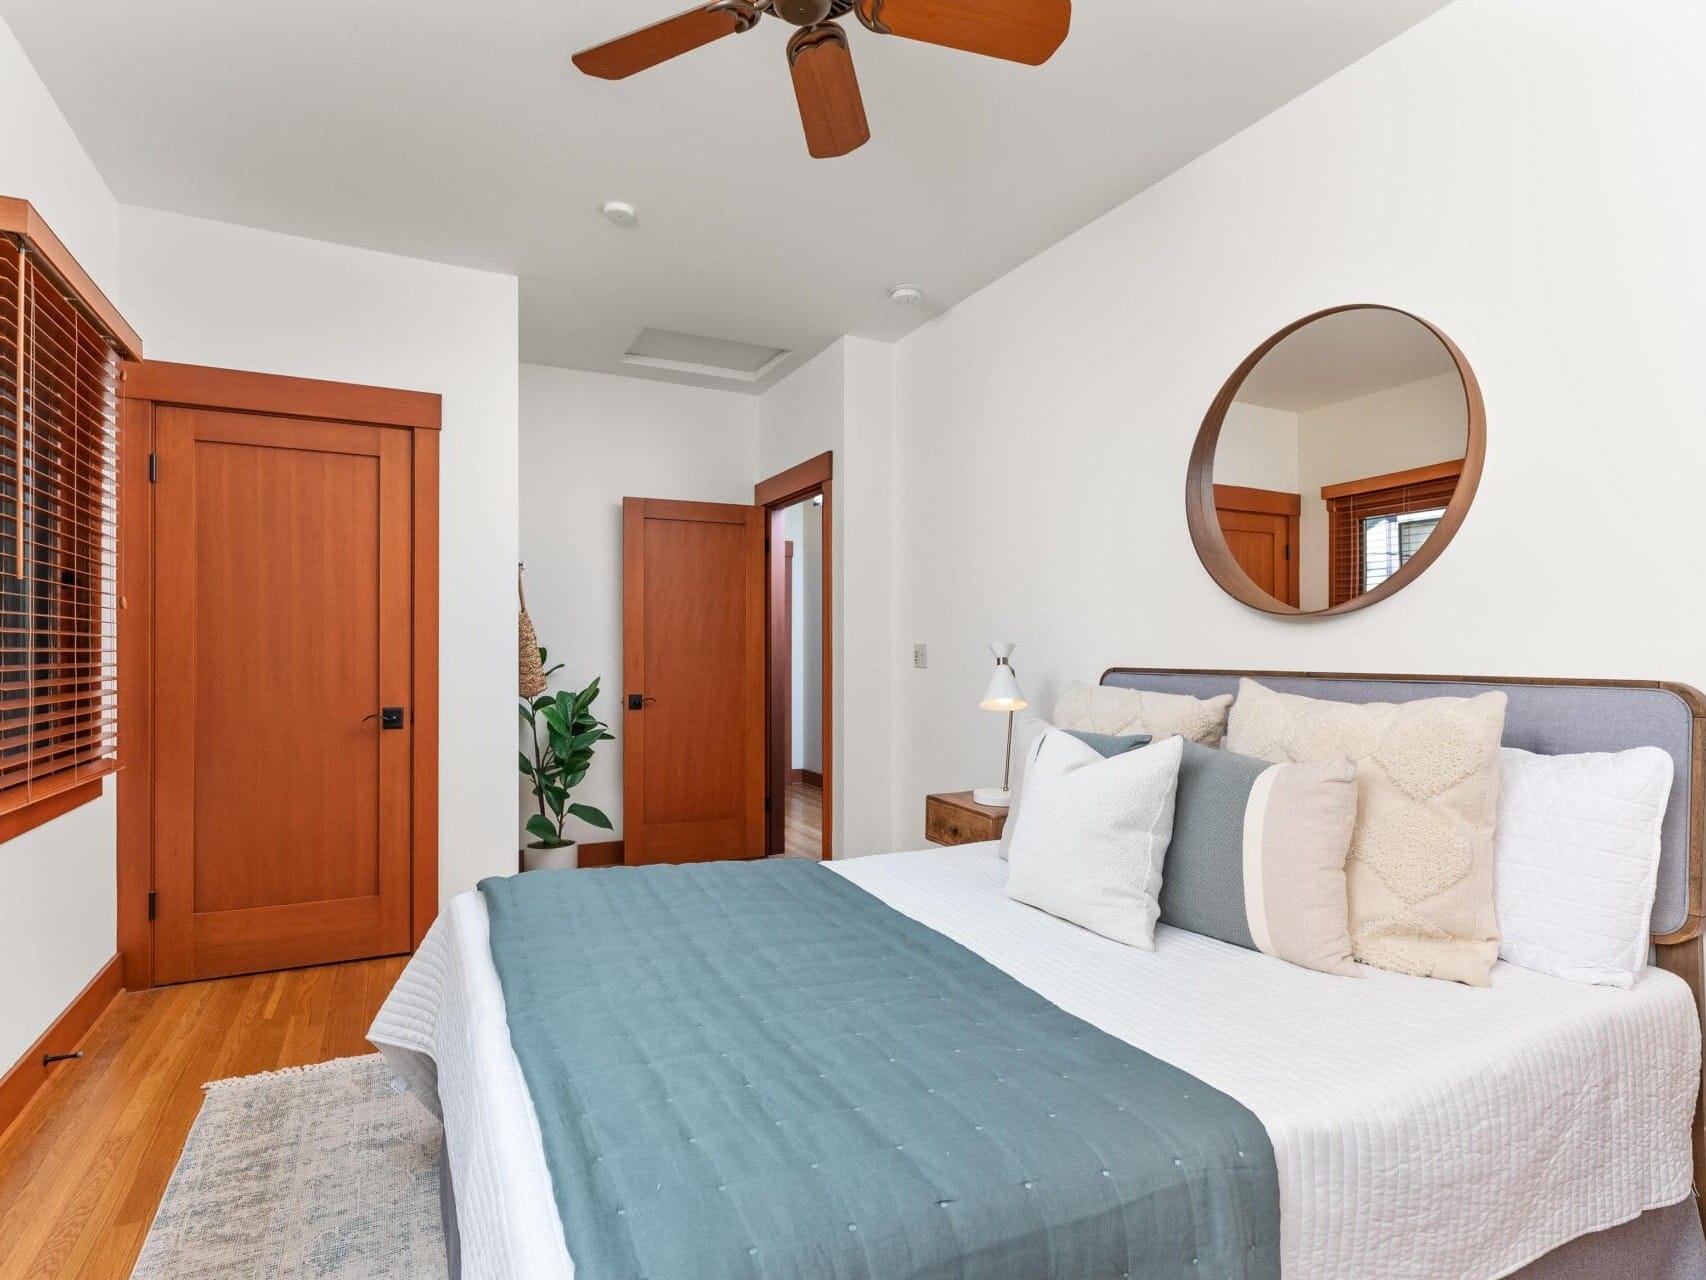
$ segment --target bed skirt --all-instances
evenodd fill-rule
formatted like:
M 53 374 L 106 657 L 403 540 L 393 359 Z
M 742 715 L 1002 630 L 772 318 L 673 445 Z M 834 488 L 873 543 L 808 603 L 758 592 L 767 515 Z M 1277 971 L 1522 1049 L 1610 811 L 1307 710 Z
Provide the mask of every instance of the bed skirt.
M 439 1175 L 439 1200 L 449 1280 L 460 1280 L 461 1269 L 461 1249 L 454 1188 L 447 1143 L 441 1143 L 438 1165 Z
M 1581 1237 L 1562 1246 L 1513 1274 L 1512 1280 L 1603 1280 L 1606 1276 L 1639 1277 L 1647 1280 L 1697 1280 L 1706 1275 L 1706 1236 L 1694 1197 L 1668 1207 L 1649 1211 L 1632 1222 Z M 461 1280 L 461 1258 L 454 1189 L 447 1150 L 440 1149 L 440 1196 L 449 1280 Z
M 1602 1280 L 1606 1277 L 1652 1277 L 1656 1280 L 1695 1280 L 1706 1275 L 1706 1240 L 1696 1199 L 1692 1196 L 1669 1207 L 1648 1211 L 1631 1222 L 1575 1239 L 1514 1273 L 1512 1280 Z

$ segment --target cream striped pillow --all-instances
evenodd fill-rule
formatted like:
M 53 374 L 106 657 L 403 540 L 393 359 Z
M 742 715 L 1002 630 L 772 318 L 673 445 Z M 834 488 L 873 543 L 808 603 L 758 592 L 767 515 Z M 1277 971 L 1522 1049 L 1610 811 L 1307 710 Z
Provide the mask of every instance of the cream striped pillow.
M 1272 765 L 1257 777 L 1245 805 L 1242 848 L 1243 892 L 1246 919 L 1254 949 L 1306 968 L 1347 976 L 1360 976 L 1352 958 L 1345 863 L 1358 808 L 1354 766 L 1346 759 L 1324 762 Z

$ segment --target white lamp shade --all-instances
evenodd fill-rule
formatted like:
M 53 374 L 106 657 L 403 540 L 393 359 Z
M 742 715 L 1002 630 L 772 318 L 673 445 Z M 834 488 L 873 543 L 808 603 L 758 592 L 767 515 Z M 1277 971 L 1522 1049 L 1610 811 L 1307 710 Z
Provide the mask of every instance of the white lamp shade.
M 1028 705 L 1011 666 L 1002 663 L 996 666 L 980 704 L 983 710 L 1006 712 L 1025 710 Z

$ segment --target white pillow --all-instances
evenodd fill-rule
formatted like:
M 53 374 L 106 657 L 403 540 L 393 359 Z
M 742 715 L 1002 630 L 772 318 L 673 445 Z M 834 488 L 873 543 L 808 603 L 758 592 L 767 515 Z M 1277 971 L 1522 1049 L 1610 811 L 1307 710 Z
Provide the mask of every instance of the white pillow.
M 1657 747 L 1643 747 L 1622 752 L 1546 756 L 1507 747 L 1501 750 L 1501 785 L 1495 846 L 1495 894 L 1502 959 L 1565 979 L 1628 989 L 1647 963 L 1663 821 L 1675 766 L 1670 755 Z
M 1015 829 L 1009 852 L 1008 896 L 1126 945 L 1153 951 L 1164 857 L 1171 838 L 1176 784 L 1183 742 L 1177 737 L 1108 759 L 1063 731 L 1047 731 L 1030 758 L 1023 807 L 1014 820 Z
M 1010 774 L 1010 788 L 1008 812 L 999 844 L 998 855 L 1002 861 L 1008 860 L 1012 835 L 1017 823 L 1026 774 L 1030 759 L 1036 752 L 1044 735 L 1057 727 L 1038 717 L 1027 716 L 1020 718 L 1014 729 Z M 1149 744 L 1142 735 L 1096 735 L 1104 738 L 1129 737 L 1134 740 L 1133 750 L 1136 743 Z M 1076 731 L 1075 736 L 1086 731 Z

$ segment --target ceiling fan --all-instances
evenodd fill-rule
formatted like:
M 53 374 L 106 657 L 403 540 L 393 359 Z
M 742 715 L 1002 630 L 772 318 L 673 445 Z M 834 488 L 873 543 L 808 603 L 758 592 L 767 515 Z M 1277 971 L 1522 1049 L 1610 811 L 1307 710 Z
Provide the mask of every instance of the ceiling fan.
M 845 31 L 835 20 L 851 12 L 867 30 L 1031 65 L 1046 63 L 1068 35 L 1071 18 L 1071 0 L 716 0 L 577 54 L 572 60 L 583 73 L 605 79 L 622 79 L 724 37 L 749 31 L 767 14 L 798 27 L 787 44 L 787 55 L 810 154 L 818 159 L 846 155 L 869 141 L 869 130 Z

